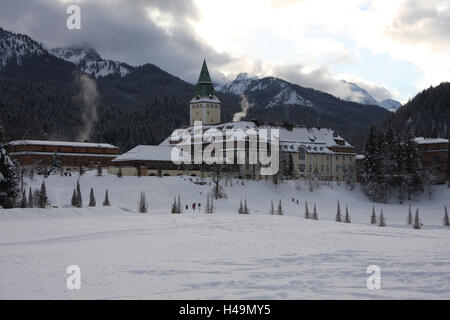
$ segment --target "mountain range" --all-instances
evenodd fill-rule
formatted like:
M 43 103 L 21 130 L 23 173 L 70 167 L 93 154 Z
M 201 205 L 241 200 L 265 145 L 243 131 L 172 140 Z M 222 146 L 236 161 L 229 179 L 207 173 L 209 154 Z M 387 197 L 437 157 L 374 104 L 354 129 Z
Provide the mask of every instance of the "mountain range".
M 139 144 L 157 144 L 169 135 L 174 129 L 189 124 L 189 102 L 195 90 L 194 86 L 150 63 L 140 66 L 132 66 L 126 63 L 104 59 L 93 48 L 81 47 L 59 48 L 49 50 L 28 36 L 10 32 L 0 28 L 0 119 L 10 139 L 34 138 L 45 139 L 89 140 L 116 144 L 124 152 Z M 371 124 L 381 124 L 389 118 L 391 113 L 381 107 L 350 102 L 311 88 L 305 88 L 275 77 L 253 78 L 241 74 L 232 82 L 217 88 L 217 94 L 222 103 L 221 116 L 223 121 L 231 121 L 235 115 L 245 109 L 243 120 L 250 120 L 327 127 L 336 130 L 353 144 L 360 144 Z

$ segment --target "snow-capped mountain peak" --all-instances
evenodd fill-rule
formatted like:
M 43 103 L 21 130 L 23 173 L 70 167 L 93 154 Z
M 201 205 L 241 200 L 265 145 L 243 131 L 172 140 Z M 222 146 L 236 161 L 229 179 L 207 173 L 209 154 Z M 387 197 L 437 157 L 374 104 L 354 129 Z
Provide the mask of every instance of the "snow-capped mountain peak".
M 51 54 L 59 58 L 75 64 L 84 72 L 97 78 L 100 77 L 104 77 L 112 74 L 116 74 L 122 77 L 128 74 L 133 68 L 128 64 L 116 61 L 103 59 L 94 49 L 88 47 L 78 46 L 73 47 L 55 48 L 50 50 Z
M 21 65 L 22 58 L 35 54 L 38 55 L 43 55 L 45 51 L 41 44 L 33 40 L 29 37 L 25 35 L 12 33 L 7 31 L 0 28 L 0 69 L 6 65 L 11 59 L 15 59 L 15 63 L 18 65 Z
M 241 95 L 243 93 L 258 79 L 256 76 L 252 77 L 249 77 L 247 73 L 239 73 L 236 78 L 236 79 L 221 86 L 216 89 L 219 91 L 225 93 L 229 93 L 237 95 Z
M 267 104 L 267 108 L 270 108 L 274 106 L 282 104 L 283 105 L 300 105 L 312 107 L 313 105 L 310 101 L 306 99 L 299 95 L 296 91 L 289 87 L 284 89 L 270 100 L 271 101 Z
M 384 108 L 390 111 L 394 112 L 403 105 L 401 103 L 393 99 L 387 99 L 380 101 L 378 101 L 374 98 L 364 89 L 355 83 L 346 81 L 344 80 L 339 81 L 350 89 L 351 94 L 344 98 L 344 100 L 355 102 L 368 105 L 376 105 Z

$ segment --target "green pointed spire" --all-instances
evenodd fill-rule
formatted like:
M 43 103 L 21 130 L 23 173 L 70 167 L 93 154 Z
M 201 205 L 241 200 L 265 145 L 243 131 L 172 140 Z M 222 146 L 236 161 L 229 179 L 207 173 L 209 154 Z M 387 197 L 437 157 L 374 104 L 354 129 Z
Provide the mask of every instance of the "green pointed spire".
M 206 61 L 204 59 L 202 67 L 198 80 L 195 92 L 195 96 L 198 97 L 209 97 L 210 95 L 215 96 L 213 84 L 206 64 Z

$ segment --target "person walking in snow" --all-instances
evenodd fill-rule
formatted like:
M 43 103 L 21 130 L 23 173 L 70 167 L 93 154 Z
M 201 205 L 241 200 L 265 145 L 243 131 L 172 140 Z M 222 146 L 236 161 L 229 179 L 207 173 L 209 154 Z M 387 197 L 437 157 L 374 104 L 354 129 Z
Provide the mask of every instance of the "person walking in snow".
M 195 213 L 196 204 L 194 203 L 192 204 L 193 212 Z
M 189 207 L 186 203 L 186 211 L 188 211 Z

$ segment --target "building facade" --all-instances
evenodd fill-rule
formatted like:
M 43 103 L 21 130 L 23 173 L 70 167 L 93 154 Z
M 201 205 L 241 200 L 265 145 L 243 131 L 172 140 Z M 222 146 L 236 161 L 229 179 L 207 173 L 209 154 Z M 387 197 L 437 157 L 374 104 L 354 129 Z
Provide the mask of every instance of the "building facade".
M 223 172 L 235 177 L 261 178 L 259 174 L 261 167 L 257 164 L 237 164 L 237 155 L 241 154 L 247 160 L 252 149 L 248 136 L 234 133 L 239 132 L 252 132 L 257 135 L 263 131 L 270 137 L 270 131 L 277 129 L 279 137 L 279 175 L 289 178 L 302 179 L 343 180 L 349 177 L 356 179 L 356 169 L 354 148 L 333 130 L 326 128 L 309 128 L 302 126 L 296 126 L 288 128 L 281 126 L 266 125 L 258 126 L 253 122 L 244 121 L 224 123 L 220 123 L 220 102 L 215 94 L 213 84 L 204 60 L 193 99 L 190 102 L 190 126 L 175 130 L 172 135 L 156 146 L 138 146 L 113 160 L 112 166 L 107 170 L 111 173 L 117 173 L 120 167 L 123 175 L 155 175 L 164 176 L 185 175 L 206 177 L 212 175 L 211 166 L 205 163 L 189 164 L 174 164 L 173 159 L 173 148 L 180 148 L 184 150 L 186 144 L 183 140 L 183 135 L 191 137 L 187 145 L 192 153 L 197 144 L 203 151 L 212 144 L 221 144 L 219 149 L 226 151 L 233 150 L 233 156 L 224 158 Z M 220 135 L 221 139 L 207 139 L 195 143 L 195 121 L 201 121 L 201 133 L 206 134 L 210 132 Z M 174 153 L 178 154 L 179 150 Z
M 437 138 L 432 138 L 416 137 L 415 141 L 419 155 L 423 168 L 430 171 L 436 179 L 436 183 L 442 183 L 446 181 L 448 172 L 447 174 L 448 165 L 447 167 L 448 155 L 449 142 L 447 139 Z
M 56 157 L 64 169 L 77 169 L 81 166 L 86 167 L 95 167 L 99 165 L 103 167 L 107 167 L 111 165 L 111 161 L 119 155 L 119 149 L 113 145 L 101 143 L 85 143 L 77 142 L 55 141 L 25 140 L 18 140 L 7 143 L 5 147 L 8 153 L 13 159 L 17 160 L 20 165 L 26 167 L 35 167 L 37 168 L 50 166 L 52 159 Z

